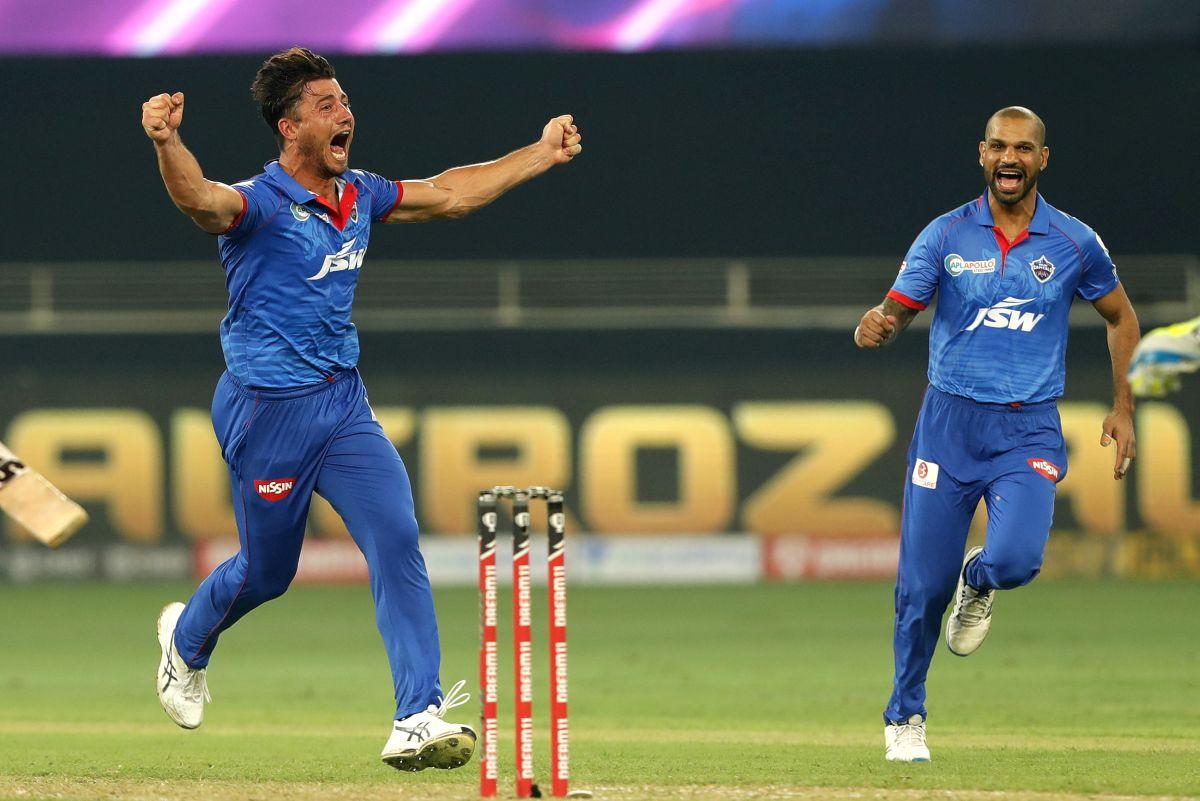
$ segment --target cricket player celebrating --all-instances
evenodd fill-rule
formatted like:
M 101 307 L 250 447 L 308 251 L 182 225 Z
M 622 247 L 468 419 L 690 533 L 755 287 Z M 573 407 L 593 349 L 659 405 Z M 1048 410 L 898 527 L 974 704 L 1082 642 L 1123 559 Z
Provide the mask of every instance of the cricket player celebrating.
M 1114 479 L 1122 479 L 1135 455 L 1133 403 L 1125 372 L 1139 337 L 1138 321 L 1103 242 L 1086 224 L 1052 207 L 1034 190 L 1049 158 L 1042 119 L 1024 107 L 1007 107 L 991 116 L 977 150 L 987 186 L 984 195 L 932 221 L 913 243 L 885 300 L 864 314 L 853 336 L 859 348 L 886 346 L 938 295 L 930 336 L 929 383 L 908 453 L 895 607 L 893 692 L 884 714 L 886 758 L 891 761 L 927 761 L 925 683 L 946 606 L 955 599 L 945 630 L 950 651 L 964 657 L 978 649 L 989 629 L 995 591 L 1027 585 L 1039 572 L 1052 519 L 1056 484 L 1067 474 L 1067 457 L 1055 400 L 1063 393 L 1069 309 L 1076 294 L 1091 303 L 1105 320 L 1113 370 L 1114 404 L 1102 425 L 1101 446 L 1116 442 Z M 963 553 L 971 517 L 982 497 L 989 515 L 985 546 Z
M 378 627 L 385 643 L 394 680 L 395 724 L 381 755 L 384 762 L 400 770 L 459 767 L 470 758 L 477 737 L 470 726 L 445 722 L 446 711 L 468 700 L 459 683 L 443 699 L 439 679 L 440 648 L 428 574 L 420 552 L 410 484 L 400 457 L 374 417 L 358 370 L 359 342 L 350 314 L 373 223 L 413 222 L 465 216 L 518 185 L 581 153 L 581 137 L 569 114 L 548 121 L 538 141 L 494 161 L 451 169 L 427 180 L 393 181 L 347 166 L 357 123 L 330 62 L 306 49 L 294 48 L 270 57 L 259 70 L 251 90 L 281 150 L 260 175 L 232 186 L 205 179 L 199 164 L 180 139 L 184 94 L 159 94 L 143 104 L 142 126 L 154 145 L 161 174 L 172 201 L 204 230 L 217 236 L 230 302 L 219 331 L 227 369 L 218 382 L 212 407 L 214 428 L 230 474 L 241 551 L 206 577 L 187 604 L 169 603 L 156 623 L 162 654 L 155 687 L 164 710 L 175 723 L 187 729 L 199 727 L 207 699 L 206 670 L 220 634 L 257 606 L 284 593 L 296 571 L 312 493 L 319 492 L 340 514 L 368 563 Z

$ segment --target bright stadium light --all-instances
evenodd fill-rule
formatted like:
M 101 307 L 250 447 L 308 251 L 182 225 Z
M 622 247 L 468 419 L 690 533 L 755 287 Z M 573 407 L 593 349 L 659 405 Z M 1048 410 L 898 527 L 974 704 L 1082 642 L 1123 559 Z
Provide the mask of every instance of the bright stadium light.
M 729 0 L 647 0 L 634 7 L 618 26 L 613 36 L 612 47 L 617 50 L 632 51 L 647 49 L 657 43 L 665 30 L 674 22 L 680 19 L 715 7 L 729 4 Z
M 154 56 L 166 51 L 180 51 L 202 36 L 231 4 L 232 0 L 149 0 L 130 14 L 111 36 L 109 42 L 111 52 L 122 55 Z
M 349 41 L 351 50 L 361 52 L 413 52 L 427 49 L 436 43 L 444 32 L 453 25 L 477 0 L 399 0 L 398 2 L 388 3 L 351 34 Z

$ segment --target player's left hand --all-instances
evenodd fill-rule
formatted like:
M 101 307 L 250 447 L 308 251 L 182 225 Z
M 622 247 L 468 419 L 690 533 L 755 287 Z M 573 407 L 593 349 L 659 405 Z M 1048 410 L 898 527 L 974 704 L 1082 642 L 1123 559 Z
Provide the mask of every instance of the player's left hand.
M 552 118 L 543 129 L 540 143 L 548 147 L 554 164 L 563 164 L 569 162 L 582 151 L 581 138 L 578 128 L 574 123 L 572 115 L 568 114 Z
M 1136 441 L 1132 416 L 1132 412 L 1113 408 L 1103 422 L 1100 443 L 1102 447 L 1108 447 L 1115 439 L 1117 446 L 1114 467 L 1114 480 L 1120 480 L 1124 478 L 1133 460 L 1136 456 Z

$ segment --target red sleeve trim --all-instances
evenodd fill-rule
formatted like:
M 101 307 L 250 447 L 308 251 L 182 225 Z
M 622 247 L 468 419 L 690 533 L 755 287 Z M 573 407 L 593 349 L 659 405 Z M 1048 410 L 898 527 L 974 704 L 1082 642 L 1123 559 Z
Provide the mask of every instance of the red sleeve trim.
M 394 181 L 397 188 L 397 195 L 394 203 L 387 213 L 377 218 L 378 221 L 382 222 L 386 222 L 391 215 L 400 205 L 403 199 L 404 193 L 404 188 L 401 180 Z
M 241 197 L 242 203 L 241 211 L 237 215 L 228 227 L 217 235 L 226 235 L 235 229 L 243 219 L 248 209 L 248 200 L 246 194 L 236 187 L 234 187 Z
M 926 309 L 927 305 L 911 298 L 898 291 L 893 289 L 887 293 L 887 297 L 896 301 L 907 308 L 919 311 Z

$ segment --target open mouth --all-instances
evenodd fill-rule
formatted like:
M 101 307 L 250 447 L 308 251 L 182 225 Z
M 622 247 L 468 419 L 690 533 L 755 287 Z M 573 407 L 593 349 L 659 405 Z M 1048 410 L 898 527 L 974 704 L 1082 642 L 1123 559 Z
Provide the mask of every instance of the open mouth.
M 999 169 L 995 172 L 995 179 L 997 187 L 1002 191 L 1007 192 L 1015 192 L 1019 190 L 1024 181 L 1024 174 L 1021 170 L 1005 168 Z
M 347 157 L 348 145 L 350 137 L 350 131 L 345 131 L 335 135 L 331 140 L 330 145 L 330 150 L 335 159 L 343 162 Z

